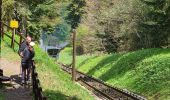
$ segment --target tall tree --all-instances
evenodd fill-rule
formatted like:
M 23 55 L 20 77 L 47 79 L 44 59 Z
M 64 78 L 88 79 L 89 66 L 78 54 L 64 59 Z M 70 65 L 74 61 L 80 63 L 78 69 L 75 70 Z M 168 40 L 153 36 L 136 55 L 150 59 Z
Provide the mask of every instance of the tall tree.
M 28 34 L 32 36 L 35 40 L 39 40 L 40 36 L 42 31 L 48 33 L 52 33 L 54 30 L 56 25 L 61 22 L 61 19 L 59 15 L 60 10 L 59 7 L 61 2 L 59 1 L 61 0 L 16 0 L 17 2 L 17 7 L 18 11 L 21 16 L 20 18 L 23 18 L 27 20 L 28 21 L 22 21 L 27 23 L 27 26 Z
M 81 18 L 85 12 L 84 8 L 86 4 L 85 0 L 72 0 L 72 1 L 68 7 L 69 8 L 67 8 L 69 12 L 67 17 L 66 18 L 66 19 L 69 25 L 70 24 L 72 28 L 73 29 L 77 28 L 79 23 L 81 22 Z
M 141 36 L 143 36 L 143 42 L 146 41 L 148 41 L 147 44 L 143 44 L 146 45 L 143 47 L 160 47 L 168 44 L 168 38 L 170 35 L 169 31 L 170 23 L 170 3 L 168 3 L 168 0 L 141 0 L 146 6 L 148 8 L 145 14 L 145 16 L 144 21 L 139 25 L 141 26 L 140 29 Z

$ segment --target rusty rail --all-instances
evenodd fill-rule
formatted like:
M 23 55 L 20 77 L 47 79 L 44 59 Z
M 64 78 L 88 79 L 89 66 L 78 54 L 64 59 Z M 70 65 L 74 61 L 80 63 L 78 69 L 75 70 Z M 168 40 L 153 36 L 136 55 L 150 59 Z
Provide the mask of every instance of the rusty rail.
M 126 90 L 120 89 L 116 87 L 111 86 L 107 84 L 102 81 L 91 76 L 89 76 L 79 71 L 76 71 L 77 75 L 76 76 L 77 82 L 78 82 L 84 86 L 88 89 L 90 90 L 96 95 L 100 98 L 106 100 L 148 100 L 142 96 L 136 94 L 128 91 Z M 72 68 L 67 65 L 61 64 L 63 63 L 58 63 L 64 71 L 70 74 L 71 74 L 71 72 Z

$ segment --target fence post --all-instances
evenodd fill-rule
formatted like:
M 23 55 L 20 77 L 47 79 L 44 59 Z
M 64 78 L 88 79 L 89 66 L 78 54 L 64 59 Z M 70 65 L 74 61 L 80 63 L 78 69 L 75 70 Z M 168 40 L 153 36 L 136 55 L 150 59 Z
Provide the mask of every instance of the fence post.
M 3 70 L 0 69 L 0 76 L 3 76 Z
M 1 29 L 2 39 L 4 39 L 4 33 L 3 24 L 1 22 Z
M 14 43 L 15 31 L 16 29 L 14 27 L 12 34 L 12 37 L 11 46 L 14 50 Z
M 73 30 L 73 54 L 72 58 L 73 56 L 72 61 L 72 81 L 75 82 L 76 78 L 76 72 L 75 67 L 76 63 L 75 65 L 76 61 L 76 32 L 77 31 Z
M 39 83 L 38 90 L 38 96 L 39 100 L 42 100 L 43 99 L 42 94 L 42 88 L 41 88 Z
M 35 100 L 38 100 L 39 96 L 39 92 L 38 88 L 39 82 L 39 80 L 36 76 L 35 87 Z M 37 74 L 37 76 L 38 76 L 38 75 Z
M 20 44 L 19 42 L 20 46 L 22 42 L 22 36 L 21 35 L 23 34 L 20 34 Z
M 34 91 L 34 99 L 37 100 L 38 100 L 37 95 L 37 81 L 35 76 L 34 85 L 34 89 L 33 87 Z
M 32 88 L 34 95 L 35 93 L 35 75 L 32 74 L 32 84 L 33 88 Z

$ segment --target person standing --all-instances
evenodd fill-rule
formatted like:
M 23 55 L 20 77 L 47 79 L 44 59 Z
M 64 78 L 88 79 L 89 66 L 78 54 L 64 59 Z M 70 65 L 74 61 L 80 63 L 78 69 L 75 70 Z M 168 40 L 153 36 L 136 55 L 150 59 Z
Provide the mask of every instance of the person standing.
M 19 48 L 18 53 L 21 58 L 23 55 L 22 53 L 23 51 L 27 46 L 27 44 L 29 44 L 32 40 L 33 39 L 29 36 L 27 36 L 25 41 L 22 42 Z
M 18 53 L 22 60 L 23 54 L 24 49 L 28 46 L 27 45 L 32 41 L 32 38 L 29 36 L 27 36 L 25 41 L 22 42 L 19 47 Z M 21 63 L 20 71 L 20 75 L 22 75 L 22 65 Z
M 22 64 L 22 79 L 21 77 L 22 81 L 21 80 L 22 84 L 26 84 L 26 81 L 29 81 L 30 77 L 30 73 L 31 69 L 32 61 L 33 58 L 35 53 L 34 52 L 33 45 L 31 45 L 35 43 L 31 42 L 29 43 L 31 44 L 27 44 L 25 49 L 23 50 L 22 55 L 21 66 Z
M 30 42 L 29 47 L 28 49 L 30 54 L 29 53 L 29 57 L 28 61 L 29 65 L 27 71 L 27 80 L 29 84 L 31 82 L 30 78 L 31 80 L 30 75 L 30 74 L 32 67 L 32 62 L 33 64 L 32 60 L 35 55 L 34 48 L 32 47 L 36 44 L 34 42 Z

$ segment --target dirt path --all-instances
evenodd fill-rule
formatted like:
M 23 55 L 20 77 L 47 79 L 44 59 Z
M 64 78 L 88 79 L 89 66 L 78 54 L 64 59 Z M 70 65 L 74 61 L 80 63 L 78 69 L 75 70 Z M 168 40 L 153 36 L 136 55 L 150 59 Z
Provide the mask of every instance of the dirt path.
M 17 61 L 13 62 L 15 61 L 10 61 L 4 58 L 0 58 L 0 68 L 3 69 L 4 74 L 5 76 L 9 76 L 10 77 L 12 75 L 18 75 L 20 72 L 20 61 Z
M 4 58 L 0 58 L 0 69 L 3 69 L 4 73 L 4 77 L 5 76 L 11 77 L 12 81 L 10 82 L 4 83 L 5 85 L 5 89 L 1 90 L 0 91 L 1 92 L 4 94 L 5 94 L 5 100 L 32 100 L 32 95 L 31 97 L 32 91 L 30 90 L 33 90 L 29 87 L 24 87 L 20 84 L 21 82 L 21 81 L 18 75 L 19 75 L 20 71 L 20 61 L 10 61 Z

